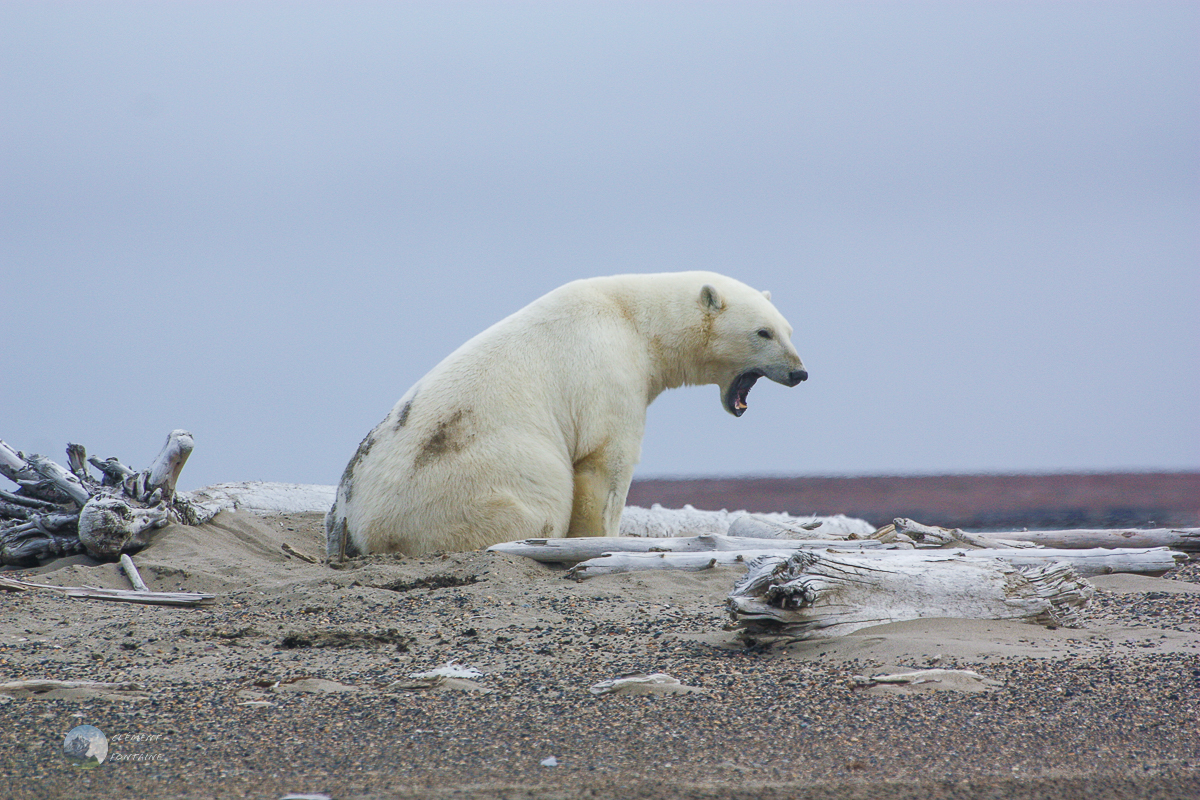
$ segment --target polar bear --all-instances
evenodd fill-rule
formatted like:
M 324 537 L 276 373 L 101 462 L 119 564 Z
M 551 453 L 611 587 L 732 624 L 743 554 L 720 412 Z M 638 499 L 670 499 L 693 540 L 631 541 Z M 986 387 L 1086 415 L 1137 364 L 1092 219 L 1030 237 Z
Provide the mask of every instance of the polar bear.
M 577 280 L 556 289 L 467 341 L 413 386 L 362 442 L 345 470 L 326 521 L 327 548 L 331 559 L 384 551 L 415 555 L 436 551 L 463 551 L 524 538 L 616 535 L 634 469 L 639 459 L 648 405 L 664 390 L 685 385 L 716 384 L 725 410 L 738 417 L 747 409 L 747 394 L 760 376 L 793 387 L 809 376 L 790 339 L 793 328 L 770 301 L 770 295 L 715 272 L 691 272 L 624 275 Z

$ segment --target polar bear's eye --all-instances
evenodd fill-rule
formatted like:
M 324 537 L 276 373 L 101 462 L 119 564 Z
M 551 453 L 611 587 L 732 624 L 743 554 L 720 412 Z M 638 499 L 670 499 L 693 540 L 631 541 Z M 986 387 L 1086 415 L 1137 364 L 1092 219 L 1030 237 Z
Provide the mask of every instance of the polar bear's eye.
M 758 336 L 765 339 L 769 339 L 773 338 L 773 333 L 768 329 L 764 328 L 757 331 Z

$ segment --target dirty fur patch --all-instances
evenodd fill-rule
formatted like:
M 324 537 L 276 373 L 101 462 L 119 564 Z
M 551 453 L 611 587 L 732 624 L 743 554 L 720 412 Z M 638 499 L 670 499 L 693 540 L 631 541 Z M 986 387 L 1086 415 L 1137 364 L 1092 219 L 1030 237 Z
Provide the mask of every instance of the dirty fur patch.
M 376 427 L 362 441 L 345 469 L 341 478 L 341 487 L 347 502 L 351 499 L 353 484 L 353 474 L 356 467 L 369 453 L 375 442 Z
M 401 409 L 396 422 L 393 430 L 398 431 L 405 426 L 413 403 L 415 399 L 415 397 L 404 404 L 404 405 Z
M 423 444 L 414 461 L 414 466 L 419 469 L 448 454 L 459 452 L 466 446 L 469 436 L 464 425 L 468 412 L 458 408 L 449 418 L 439 421 L 434 431 Z

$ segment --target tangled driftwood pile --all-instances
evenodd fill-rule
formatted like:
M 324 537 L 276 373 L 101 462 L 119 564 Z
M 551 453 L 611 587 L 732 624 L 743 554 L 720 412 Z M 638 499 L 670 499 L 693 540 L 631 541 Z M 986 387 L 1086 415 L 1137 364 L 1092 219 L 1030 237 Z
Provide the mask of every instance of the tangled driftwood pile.
M 87 456 L 85 448 L 75 443 L 67 446 L 68 469 L 41 455 L 21 453 L 0 440 L 0 474 L 18 484 L 15 491 L 0 490 L 0 564 L 24 566 L 55 557 L 83 552 L 100 561 L 116 561 L 122 553 L 136 552 L 147 544 L 151 531 L 166 525 L 172 517 L 195 523 L 198 511 L 186 500 L 176 496 L 175 487 L 181 471 L 193 448 L 193 438 L 188 431 L 174 430 L 149 468 L 138 472 L 112 458 L 101 460 Z M 89 470 L 89 465 L 99 471 L 99 479 Z

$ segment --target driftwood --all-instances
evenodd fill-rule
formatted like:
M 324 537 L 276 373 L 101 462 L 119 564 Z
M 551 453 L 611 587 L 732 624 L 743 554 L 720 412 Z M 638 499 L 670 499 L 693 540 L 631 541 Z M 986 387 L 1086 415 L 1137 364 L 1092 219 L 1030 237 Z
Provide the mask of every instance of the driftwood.
M 877 559 L 882 563 L 901 563 L 898 559 L 904 554 L 913 555 L 913 551 L 902 551 L 868 547 L 866 543 L 844 542 L 832 547 L 827 543 L 801 548 L 787 549 L 760 545 L 763 540 L 756 540 L 761 543 L 756 549 L 684 550 L 661 552 L 625 552 L 608 550 L 597 556 L 577 562 L 568 572 L 569 577 L 580 579 L 627 572 L 657 570 L 697 571 L 713 567 L 747 563 L 764 556 L 782 557 L 800 550 L 822 551 L 835 557 L 842 553 Z M 1018 567 L 1044 566 L 1056 562 L 1066 563 L 1082 576 L 1124 573 L 1158 576 L 1185 562 L 1188 555 L 1168 548 L 1063 550 L 1034 548 L 1030 549 L 956 549 L 935 551 L 939 555 L 981 560 L 997 559 Z M 572 563 L 570 559 L 558 559 L 553 551 L 533 554 L 494 546 L 497 551 L 526 556 L 544 562 Z M 930 551 L 922 551 L 932 557 L 937 557 Z
M 806 548 L 876 549 L 885 547 L 882 543 L 874 541 L 775 539 L 754 539 L 717 535 L 702 535 L 691 537 L 663 538 L 620 537 L 592 537 L 541 539 L 530 539 L 493 545 L 487 550 L 526 557 L 545 563 L 561 563 L 572 564 L 610 554 L 625 553 L 696 553 L 716 551 L 753 551 L 757 550 L 790 551 Z
M 187 592 L 166 592 L 111 589 L 86 586 L 81 587 L 61 586 L 37 583 L 0 576 L 0 590 L 21 591 L 35 589 L 57 592 L 71 598 L 89 599 L 150 605 L 188 606 L 205 605 L 215 600 L 215 595 Z
M 113 561 L 123 552 L 135 552 L 148 544 L 150 533 L 168 523 L 172 513 L 183 520 L 195 514 L 186 499 L 176 495 L 175 487 L 180 473 L 193 447 L 193 437 L 186 430 L 174 430 L 149 468 L 138 473 L 113 458 L 102 461 L 88 457 L 82 445 L 67 444 L 67 469 L 41 455 L 21 453 L 0 440 L 0 473 L 17 484 L 16 492 L 0 491 L 0 564 L 28 566 L 50 558 L 84 552 L 98 560 Z M 89 465 L 101 472 L 100 481 L 89 472 Z
M 788 557 L 769 556 L 755 562 L 728 597 L 728 611 L 745 638 L 780 637 L 796 640 L 839 636 L 864 627 L 903 620 L 937 617 L 1021 620 L 1074 627 L 1081 624 L 1081 611 L 1095 590 L 1062 561 L 1023 569 L 997 559 L 968 558 L 953 554 L 897 553 L 886 559 L 856 554 L 832 554 L 800 551 Z
M 892 524 L 876 531 L 871 537 L 887 542 L 895 540 L 892 534 L 926 546 L 953 546 L 964 545 L 989 548 L 1006 547 L 1043 547 L 1063 549 L 1125 548 L 1147 548 L 1166 547 L 1185 552 L 1200 552 L 1200 528 L 1120 529 L 1084 529 L 1025 531 L 1009 531 L 980 534 L 922 524 L 906 518 L 896 518 Z
M 578 563 L 567 571 L 566 576 L 578 580 L 605 575 L 643 571 L 667 570 L 686 571 L 700 571 L 720 566 L 730 566 L 749 563 L 759 558 L 770 557 L 781 558 L 787 556 L 787 551 L 773 550 L 762 550 L 646 553 L 628 552 L 609 553 Z
M 999 559 L 1018 567 L 1036 566 L 1058 561 L 1068 564 L 1079 574 L 1085 576 L 1119 573 L 1141 574 L 1155 576 L 1160 575 L 1188 561 L 1187 554 L 1164 547 L 1109 549 L 1103 548 L 1081 549 L 1035 548 L 997 549 L 973 549 L 957 548 L 924 552 L 948 553 L 968 559 Z M 887 558 L 897 551 L 869 550 L 862 552 L 863 556 Z
M 112 699 L 140 699 L 148 696 L 138 684 L 127 682 L 109 682 L 42 679 L 27 679 L 0 683 L 0 695 L 23 698 L 48 696 L 57 699 L 63 695 L 81 697 L 98 697 Z
M 1158 528 L 1160 529 L 1065 530 L 1013 531 L 995 535 L 1007 539 L 1028 542 L 1045 547 L 1069 549 L 1114 548 L 1148 548 L 1165 547 L 1189 553 L 1200 553 L 1200 528 Z

